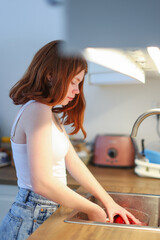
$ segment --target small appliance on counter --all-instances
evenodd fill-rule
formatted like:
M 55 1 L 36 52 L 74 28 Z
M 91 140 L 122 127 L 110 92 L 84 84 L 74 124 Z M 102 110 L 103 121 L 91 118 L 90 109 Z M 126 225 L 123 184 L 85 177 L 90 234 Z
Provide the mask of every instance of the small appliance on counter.
M 134 162 L 136 150 L 136 145 L 133 141 L 130 136 L 124 135 L 115 135 L 111 134 L 113 135 L 97 135 L 95 141 L 94 145 L 92 162 L 94 165 L 106 167 L 134 167 L 135 163 Z

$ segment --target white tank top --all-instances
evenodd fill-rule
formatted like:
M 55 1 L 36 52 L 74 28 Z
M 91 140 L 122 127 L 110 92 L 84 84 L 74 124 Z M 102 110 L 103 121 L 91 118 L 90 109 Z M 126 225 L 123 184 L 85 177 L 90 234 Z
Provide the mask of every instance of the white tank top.
M 16 171 L 18 181 L 17 183 L 19 187 L 25 188 L 33 191 L 33 188 L 31 182 L 31 178 L 29 166 L 29 162 L 27 152 L 27 145 L 25 144 L 20 144 L 14 143 L 13 138 L 18 120 L 26 107 L 30 104 L 36 101 L 32 100 L 31 100 L 22 106 L 13 124 L 11 132 L 11 143 L 13 155 Z M 69 146 L 69 142 L 67 138 L 64 133 L 64 132 L 59 131 L 54 122 L 52 122 L 52 134 L 53 154 L 53 167 L 52 165 L 53 172 L 53 176 L 54 176 L 66 185 L 67 183 L 66 176 L 65 157 L 68 151 Z

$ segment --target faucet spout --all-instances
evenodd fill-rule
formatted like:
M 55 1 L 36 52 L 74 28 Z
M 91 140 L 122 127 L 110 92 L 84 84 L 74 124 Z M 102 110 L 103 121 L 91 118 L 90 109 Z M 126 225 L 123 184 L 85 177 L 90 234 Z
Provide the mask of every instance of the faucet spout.
M 138 129 L 142 121 L 146 118 L 152 115 L 160 115 L 160 108 L 154 108 L 156 109 L 152 109 L 148 110 L 141 115 L 140 115 L 136 121 L 133 126 L 132 131 L 130 136 L 132 137 L 136 137 L 137 135 Z

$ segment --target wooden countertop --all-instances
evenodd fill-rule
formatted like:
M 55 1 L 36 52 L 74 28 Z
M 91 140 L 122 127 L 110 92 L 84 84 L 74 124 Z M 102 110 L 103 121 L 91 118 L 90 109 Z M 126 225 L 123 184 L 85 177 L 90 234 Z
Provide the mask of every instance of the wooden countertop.
M 57 211 L 38 228 L 27 240 L 52 240 L 56 239 L 75 240 L 84 240 L 82 239 L 90 240 L 94 239 L 95 240 L 110 239 L 119 240 L 120 238 L 124 240 L 143 240 L 141 239 L 150 240 L 156 240 L 160 239 L 160 234 L 159 232 L 143 230 L 128 229 L 99 226 L 77 224 L 69 223 L 65 223 L 64 220 L 68 215 L 68 214 L 74 210 L 64 207 L 60 207 Z M 160 195 L 160 183 L 159 179 L 147 178 L 143 178 L 139 177 L 134 174 L 134 169 L 123 169 L 105 168 L 101 168 L 93 166 L 88 166 L 90 170 L 107 191 L 119 192 L 136 193 L 156 194 Z M 78 186 L 78 185 L 69 175 L 68 179 L 70 184 L 74 186 Z M 78 193 L 85 195 L 86 193 L 85 189 L 78 187 Z
M 4 184 L 15 185 L 17 184 L 17 180 L 15 168 L 13 166 L 9 165 L 10 166 L 1 167 L 0 170 L 0 184 Z

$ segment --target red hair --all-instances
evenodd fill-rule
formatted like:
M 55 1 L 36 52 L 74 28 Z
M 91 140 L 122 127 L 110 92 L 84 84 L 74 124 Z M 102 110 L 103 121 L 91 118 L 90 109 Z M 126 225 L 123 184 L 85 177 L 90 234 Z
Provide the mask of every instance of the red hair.
M 63 113 L 61 119 L 64 125 L 70 125 L 74 128 L 70 135 L 77 133 L 81 129 L 86 138 L 86 133 L 83 127 L 84 113 L 86 104 L 83 92 L 83 87 L 84 79 L 80 82 L 79 87 L 80 92 L 71 103 L 70 101 L 66 106 L 58 107 L 54 107 L 57 105 L 63 100 L 67 93 L 68 88 L 70 83 L 74 77 L 76 75 L 84 69 L 86 74 L 88 69 L 86 61 L 82 55 L 67 56 L 63 56 L 59 50 L 61 46 L 65 42 L 57 40 L 49 43 L 42 47 L 35 55 L 32 61 L 24 75 L 11 89 L 9 95 L 10 97 L 16 105 L 24 104 L 30 100 L 34 100 L 48 105 L 53 106 L 52 111 L 58 113 Z M 47 80 L 49 75 L 51 76 L 51 81 Z

